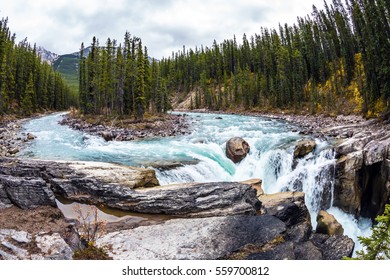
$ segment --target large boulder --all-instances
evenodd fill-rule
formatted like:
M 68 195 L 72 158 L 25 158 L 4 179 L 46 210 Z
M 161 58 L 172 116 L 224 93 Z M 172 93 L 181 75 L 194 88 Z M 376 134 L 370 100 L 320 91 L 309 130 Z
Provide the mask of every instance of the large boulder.
M 293 156 L 294 160 L 305 157 L 307 155 L 313 151 L 315 149 L 316 145 L 315 141 L 310 139 L 303 139 L 298 142 L 295 147 Z
M 341 224 L 337 221 L 333 215 L 323 210 L 321 210 L 318 215 L 317 218 L 317 222 L 316 233 L 320 233 L 330 235 L 330 236 L 335 235 L 343 235 L 344 231 L 344 230 Z
M 235 163 L 237 163 L 243 160 L 249 152 L 250 151 L 250 147 L 249 145 L 243 138 L 239 137 L 235 137 L 230 139 L 229 139 L 227 143 L 226 144 L 226 156 L 230 159 Z

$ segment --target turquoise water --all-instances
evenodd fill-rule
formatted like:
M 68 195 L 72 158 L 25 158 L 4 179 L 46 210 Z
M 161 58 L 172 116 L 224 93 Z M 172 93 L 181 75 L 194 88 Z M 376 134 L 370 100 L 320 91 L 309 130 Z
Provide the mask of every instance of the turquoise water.
M 111 162 L 146 167 L 168 164 L 174 162 L 184 162 L 183 166 L 168 170 L 161 168 L 155 168 L 157 176 L 161 185 L 182 182 L 241 181 L 253 178 L 261 178 L 263 182 L 263 188 L 266 193 L 273 193 L 288 190 L 302 190 L 305 194 L 305 199 L 312 218 L 312 225 L 316 224 L 315 218 L 321 206 L 324 191 L 328 189 L 329 193 L 333 193 L 333 174 L 332 169 L 335 163 L 335 158 L 329 143 L 316 139 L 317 147 L 315 151 L 299 161 L 295 169 L 292 169 L 293 151 L 296 142 L 302 138 L 291 124 L 278 120 L 248 116 L 190 113 L 188 115 L 192 131 L 191 135 L 124 142 L 106 142 L 102 138 L 68 128 L 58 124 L 64 114 L 55 114 L 32 120 L 24 124 L 24 130 L 38 137 L 21 153 L 22 157 L 57 160 L 74 160 Z M 356 236 L 369 234 L 369 220 L 358 221 L 334 207 L 328 210 L 344 225 L 345 233 L 356 241 Z M 236 165 L 225 156 L 225 143 L 232 137 L 243 137 L 249 144 L 251 148 L 247 157 Z

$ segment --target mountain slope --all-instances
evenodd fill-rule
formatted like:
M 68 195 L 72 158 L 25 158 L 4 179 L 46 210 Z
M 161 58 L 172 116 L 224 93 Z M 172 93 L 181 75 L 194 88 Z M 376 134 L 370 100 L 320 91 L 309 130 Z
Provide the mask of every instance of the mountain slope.
M 78 53 L 75 53 L 71 54 L 61 55 L 55 60 L 54 60 L 52 65 L 54 70 L 60 73 L 73 91 L 78 92 L 79 83 L 78 72 L 79 59 L 79 55 Z
M 36 49 L 36 53 L 40 56 L 42 61 L 45 61 L 52 65 L 54 61 L 58 59 L 59 57 L 59 55 L 55 53 L 51 52 L 47 50 L 41 46 L 40 46 Z

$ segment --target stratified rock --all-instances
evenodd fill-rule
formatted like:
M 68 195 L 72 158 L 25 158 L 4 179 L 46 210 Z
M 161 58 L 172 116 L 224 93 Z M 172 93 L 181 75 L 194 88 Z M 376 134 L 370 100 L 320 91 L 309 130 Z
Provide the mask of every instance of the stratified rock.
M 56 206 L 55 198 L 53 193 L 47 183 L 43 179 L 39 178 L 21 178 L 17 177 L 0 175 L 0 189 L 3 189 L 7 195 L 8 200 L 12 202 L 15 205 L 23 209 L 33 209 L 38 207 L 47 205 L 52 206 Z M 2 202 L 6 204 L 7 200 L 3 198 Z
M 243 138 L 239 137 L 236 137 L 229 139 L 226 144 L 226 156 L 230 159 L 235 163 L 237 163 L 244 159 L 249 152 L 250 151 L 250 147 L 249 145 Z
M 330 236 L 335 235 L 343 235 L 344 231 L 344 230 L 341 224 L 336 220 L 334 216 L 323 210 L 321 210 L 318 215 L 317 218 L 317 222 L 316 233 L 320 233 L 330 235 Z
M 180 219 L 170 220 L 162 224 L 109 233 L 97 241 L 97 246 L 108 246 L 113 249 L 109 251 L 110 256 L 118 260 L 154 259 L 161 260 L 174 259 L 178 260 L 182 259 L 217 259 L 226 256 L 248 244 L 264 245 L 285 231 L 285 224 L 273 216 L 265 215 L 261 216 L 238 216 L 189 219 L 184 220 Z
M 78 161 L 76 162 L 69 162 L 65 164 L 73 170 L 73 174 L 74 173 L 82 174 L 85 179 L 91 179 L 108 184 L 118 185 L 123 186 L 129 188 L 146 188 L 158 186 L 159 184 L 154 170 L 145 168 L 140 168 L 123 165 L 119 164 L 115 164 L 99 162 L 84 162 Z M 68 174 L 70 177 L 72 174 Z
M 173 185 L 151 188 L 158 184 L 154 170 L 130 167 L 122 165 L 92 162 L 61 162 L 0 159 L 3 163 L 0 167 L 0 182 L 7 194 L 7 198 L 19 207 L 30 208 L 39 205 L 54 205 L 54 193 L 73 200 L 98 205 L 102 204 L 114 208 L 144 213 L 156 213 L 195 217 L 248 214 L 253 216 L 260 208 L 261 204 L 256 195 L 256 190 L 252 189 L 250 185 L 231 182 L 220 183 L 184 184 Z M 32 196 L 31 200 L 25 199 Z M 30 179 L 33 175 L 35 179 Z M 1 199 L 6 204 L 5 199 Z M 47 198 L 52 200 L 43 200 Z
M 6 192 L 2 183 L 0 183 L 0 210 L 3 209 L 8 208 L 13 206 L 11 205 L 13 205 Z
M 357 215 L 359 214 L 361 199 L 362 192 L 359 181 L 360 176 L 359 173 L 363 166 L 363 153 L 360 151 L 343 156 L 337 160 L 336 167 L 336 179 L 334 189 L 334 205 L 349 213 Z
M 89 183 L 82 179 L 78 182 L 74 181 L 70 184 L 61 180 L 53 179 L 53 184 L 57 184 L 56 189 L 57 192 L 73 200 L 97 204 L 102 204 L 111 207 L 135 212 L 174 215 L 190 217 L 203 217 L 246 214 L 253 215 L 260 209 L 261 204 L 256 195 L 256 191 L 248 185 L 230 182 L 179 184 L 153 188 L 143 189 L 130 189 L 115 185 L 108 185 L 97 182 Z
M 316 145 L 315 140 L 305 139 L 298 142 L 295 147 L 293 156 L 294 160 L 305 157 L 307 155 L 313 151 L 315 149 Z

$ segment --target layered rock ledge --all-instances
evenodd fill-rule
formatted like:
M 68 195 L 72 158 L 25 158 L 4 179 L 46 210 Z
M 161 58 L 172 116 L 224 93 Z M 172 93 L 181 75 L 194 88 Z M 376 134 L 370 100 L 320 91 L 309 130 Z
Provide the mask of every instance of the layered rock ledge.
M 238 183 L 206 183 L 159 186 L 155 175 L 155 171 L 151 169 L 138 168 L 115 164 L 87 162 L 61 162 L 26 160 L 13 160 L 5 158 L 0 158 L 0 209 L 15 205 L 23 209 L 33 209 L 43 205 L 55 206 L 55 195 L 81 202 L 98 205 L 102 204 L 109 207 L 135 212 L 197 217 L 248 214 L 254 215 L 260 208 L 260 203 L 256 196 L 256 190 L 249 185 Z

